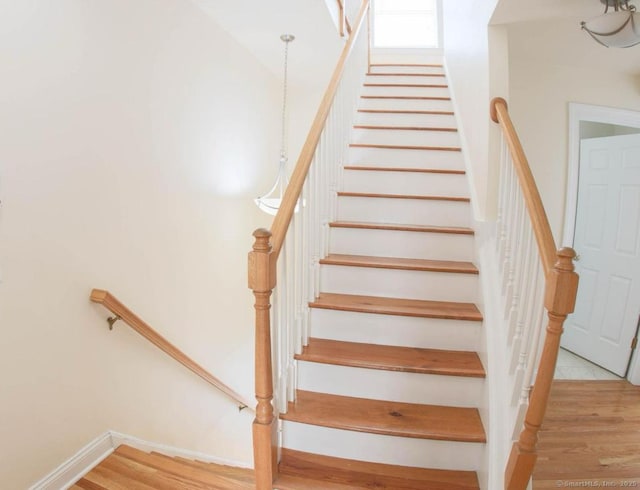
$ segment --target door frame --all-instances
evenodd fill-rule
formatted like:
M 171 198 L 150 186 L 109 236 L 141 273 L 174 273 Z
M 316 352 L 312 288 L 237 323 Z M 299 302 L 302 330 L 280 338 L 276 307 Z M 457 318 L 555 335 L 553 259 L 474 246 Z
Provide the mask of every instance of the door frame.
M 578 183 L 580 160 L 580 121 L 586 121 L 633 127 L 640 129 L 640 112 L 623 109 L 569 102 L 568 154 L 568 165 L 563 236 L 562 242 L 563 246 L 572 247 L 575 229 L 575 223 L 577 210 Z M 637 347 L 632 356 L 630 367 L 626 378 L 633 384 L 640 385 L 640 354 Z

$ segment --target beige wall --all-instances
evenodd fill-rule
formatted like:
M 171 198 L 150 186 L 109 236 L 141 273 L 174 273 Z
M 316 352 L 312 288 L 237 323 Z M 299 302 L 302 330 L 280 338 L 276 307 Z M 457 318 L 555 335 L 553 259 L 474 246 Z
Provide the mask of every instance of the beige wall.
M 69 0 L 1 0 L 0 5 L 0 253 L 0 441 L 0 487 L 9 490 L 22 490 L 109 428 L 149 440 L 251 464 L 251 411 L 239 413 L 235 405 L 122 325 L 109 333 L 105 320 L 107 312 L 87 300 L 92 287 L 107 288 L 167 337 L 243 395 L 253 399 L 253 335 L 252 298 L 246 286 L 246 258 L 253 228 L 268 225 L 268 217 L 257 210 L 251 199 L 270 187 L 278 155 L 280 87 L 276 78 L 199 10 L 182 0 L 111 0 L 104 2 Z
M 560 238 L 563 225 L 567 168 L 568 103 L 574 102 L 636 110 L 640 110 L 640 48 L 608 49 L 597 44 L 579 29 L 579 18 L 517 23 L 508 26 L 510 81 L 510 110 L 540 189 L 555 237 Z
M 492 218 L 494 213 L 496 188 L 496 168 L 494 155 L 496 150 L 490 143 L 490 135 L 496 131 L 489 119 L 489 106 L 492 96 L 504 96 L 507 87 L 506 46 L 506 37 L 501 27 L 491 27 L 489 24 L 496 1 L 482 2 L 471 0 L 463 0 L 455 2 L 444 2 L 443 9 L 444 51 L 449 80 L 454 99 L 459 128 L 464 144 L 463 150 L 468 169 L 476 218 L 483 220 Z

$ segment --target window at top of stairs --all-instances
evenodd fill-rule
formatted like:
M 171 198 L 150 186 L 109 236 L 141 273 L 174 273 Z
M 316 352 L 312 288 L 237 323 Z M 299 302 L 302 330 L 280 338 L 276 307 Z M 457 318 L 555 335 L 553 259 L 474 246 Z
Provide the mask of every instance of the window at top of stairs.
M 438 21 L 438 0 L 374 0 L 374 47 L 381 48 L 439 48 Z

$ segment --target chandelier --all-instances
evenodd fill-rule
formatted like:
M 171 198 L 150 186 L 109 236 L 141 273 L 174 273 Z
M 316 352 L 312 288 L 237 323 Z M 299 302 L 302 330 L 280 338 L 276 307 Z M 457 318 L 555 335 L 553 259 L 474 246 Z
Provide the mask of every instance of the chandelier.
M 629 5 L 628 0 L 600 0 L 606 6 L 603 14 L 588 21 L 581 22 L 581 27 L 597 42 L 606 47 L 616 47 L 621 48 L 630 47 L 640 43 L 640 28 L 637 24 L 640 20 L 637 16 L 635 5 Z
M 269 192 L 263 196 L 255 199 L 254 201 L 261 210 L 272 215 L 276 214 L 280 206 L 284 192 L 288 184 L 287 170 L 286 131 L 287 88 L 288 49 L 290 44 L 295 38 L 292 34 L 284 34 L 279 37 L 285 43 L 284 58 L 284 71 L 282 112 L 281 129 L 281 138 L 280 157 L 278 167 L 278 171 L 275 183 Z

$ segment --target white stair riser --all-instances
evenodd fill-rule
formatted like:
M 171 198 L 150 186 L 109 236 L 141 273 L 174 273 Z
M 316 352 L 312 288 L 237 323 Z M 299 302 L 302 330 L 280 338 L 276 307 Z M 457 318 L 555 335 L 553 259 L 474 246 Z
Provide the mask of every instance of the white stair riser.
M 407 466 L 460 470 L 480 470 L 485 444 L 431 440 L 389 436 L 329 428 L 287 421 L 283 421 L 284 434 L 283 446 L 290 449 L 331 456 L 366 461 Z
M 351 143 L 380 144 L 410 146 L 460 147 L 460 139 L 457 131 L 390 130 L 384 129 L 366 129 L 354 128 L 351 134 Z
M 482 398 L 484 379 L 478 378 L 425 374 L 362 368 L 298 361 L 298 389 L 345 396 L 413 403 L 465 407 L 476 407 Z
M 346 228 L 341 228 L 333 227 L 330 232 L 330 243 L 329 250 L 333 253 L 395 257 L 420 258 L 438 260 L 474 260 L 474 242 L 473 235 L 469 235 L 442 233 L 434 233 Z
M 321 338 L 343 341 L 437 349 L 474 351 L 478 349 L 481 335 L 482 322 L 376 314 L 315 308 L 311 308 L 311 336 Z
M 382 84 L 380 83 L 397 84 L 430 84 L 447 85 L 447 78 L 444 76 L 431 76 L 424 74 L 413 76 L 392 75 L 386 74 L 382 76 L 369 75 L 365 77 L 365 83 Z
M 426 150 L 399 150 L 379 148 L 351 147 L 349 150 L 348 160 L 349 164 L 355 165 L 393 167 L 400 167 L 430 169 L 464 170 L 464 164 L 462 153 L 458 151 Z
M 321 281 L 320 286 L 321 292 L 358 295 L 441 301 L 476 302 L 478 295 L 478 276 L 474 274 L 416 271 L 330 265 L 321 265 Z
M 450 97 L 450 93 L 448 87 L 441 87 L 442 82 L 437 82 L 430 85 L 438 85 L 434 87 L 397 87 L 375 86 L 364 86 L 361 95 L 405 96 L 432 97 Z
M 357 108 L 364 109 L 395 110 L 410 110 L 453 111 L 453 106 L 451 100 L 433 100 L 427 99 L 423 100 L 405 99 L 375 99 L 361 98 Z
M 433 114 L 414 114 L 392 113 L 380 113 L 358 112 L 356 118 L 357 124 L 370 125 L 399 126 L 443 127 L 457 127 L 456 119 L 454 115 Z
M 425 67 L 427 66 L 371 66 L 370 72 L 375 73 L 432 73 L 443 74 L 445 69 L 441 66 Z
M 466 174 L 449 174 L 381 171 L 345 170 L 343 176 L 343 189 L 352 192 L 421 195 L 441 195 L 455 197 L 469 197 Z
M 345 221 L 358 221 L 372 223 L 416 224 L 444 226 L 469 227 L 471 222 L 471 212 L 469 203 L 462 201 L 428 200 L 389 198 L 357 197 L 338 196 L 338 220 Z

